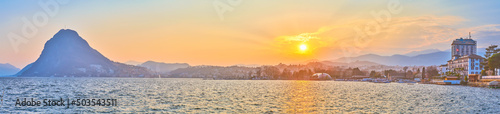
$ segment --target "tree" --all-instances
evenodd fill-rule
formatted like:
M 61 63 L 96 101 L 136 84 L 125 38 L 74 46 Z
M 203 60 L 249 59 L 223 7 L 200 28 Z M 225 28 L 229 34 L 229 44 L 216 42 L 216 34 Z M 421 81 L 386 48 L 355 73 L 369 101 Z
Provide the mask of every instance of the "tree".
M 499 69 L 500 67 L 500 54 L 498 53 L 496 54 L 495 54 L 488 58 L 488 67 L 492 70 L 493 70 L 494 73 L 492 74 L 496 74 L 494 70 L 495 69 Z
M 420 68 L 418 68 L 416 72 L 416 74 L 420 73 Z M 413 79 L 415 79 L 415 75 L 414 74 Z
M 286 67 L 282 72 L 280 76 L 282 79 L 291 79 L 291 74 L 290 69 L 289 71 Z
M 446 76 L 457 76 L 458 78 L 459 74 L 455 72 L 448 71 L 447 73 L 446 71 Z
M 369 75 L 371 76 L 369 77 L 376 77 L 377 73 L 375 71 L 371 71 Z
M 291 72 L 291 78 L 289 79 L 296 80 L 298 79 L 296 78 L 297 76 L 296 77 L 297 73 L 298 72 L 292 71 Z
M 410 75 L 411 76 L 406 76 L 406 78 L 410 78 L 414 76 L 414 75 L 413 71 L 410 70 L 405 73 Z
M 353 69 L 349 67 L 349 68 L 345 70 L 342 72 L 342 76 L 343 78 L 347 78 L 353 76 L 354 74 L 353 73 Z
M 423 67 L 422 72 L 422 79 L 428 78 L 426 74 L 425 67 Z
M 300 80 L 306 79 L 305 76 L 307 76 L 308 72 L 308 71 L 304 69 L 305 70 L 299 70 L 298 74 L 297 75 Z
M 314 72 L 310 69 L 308 69 L 307 72 L 307 74 L 305 75 L 310 76 L 314 74 Z
M 429 77 L 438 76 L 439 75 L 439 71 L 438 71 L 437 67 L 433 66 L 429 66 L 428 68 L 427 66 L 427 73 Z
M 406 73 L 408 72 L 406 72 L 408 68 L 406 65 L 404 68 L 403 66 L 404 74 L 405 78 L 407 74 Z
M 487 73 L 485 72 L 493 69 L 487 64 L 489 64 L 488 60 L 489 62 L 489 59 L 491 56 L 500 52 L 500 49 L 497 49 L 498 45 L 492 45 L 490 46 L 487 48 L 486 47 L 486 52 L 484 56 L 485 56 L 486 60 L 485 61 L 481 63 L 484 67 L 484 68 L 481 72 L 482 75 L 486 75 Z
M 315 67 L 314 70 L 314 72 L 319 73 L 324 73 L 328 70 L 322 69 Z
M 256 77 L 260 79 L 261 78 L 262 70 L 261 72 L 261 67 L 257 67 L 256 69 L 257 69 L 256 73 Z
M 425 69 L 427 68 L 423 67 L 422 72 L 422 78 L 426 77 L 426 70 Z
M 482 76 L 487 76 L 486 70 L 483 69 L 481 72 L 481 74 Z M 486 67 L 486 66 L 485 66 Z M 486 68 L 485 69 L 486 69 Z
M 248 78 L 250 78 L 251 80 L 253 72 L 254 71 L 249 71 L 248 74 Z
M 341 72 L 335 68 L 329 68 L 325 70 L 324 73 L 326 73 L 330 75 L 331 77 L 335 79 L 340 78 Z
M 355 68 L 352 70 L 352 74 L 355 75 L 365 75 L 362 71 L 361 72 L 359 68 Z
M 484 56 L 486 57 L 484 58 L 488 58 L 493 55 L 498 53 L 499 51 L 500 53 L 500 49 L 497 49 L 498 45 L 493 45 L 489 46 L 487 49 L 486 47 L 486 52 Z
M 275 79 L 279 79 L 278 78 L 281 72 L 280 71 L 277 67 L 271 66 L 266 66 L 264 67 L 263 68 L 263 72 L 265 75 L 266 76 L 269 78 Z
M 460 80 L 463 78 L 460 78 L 464 75 L 463 72 L 464 70 L 465 72 L 464 68 L 455 68 L 454 70 L 456 74 L 456 75 Z

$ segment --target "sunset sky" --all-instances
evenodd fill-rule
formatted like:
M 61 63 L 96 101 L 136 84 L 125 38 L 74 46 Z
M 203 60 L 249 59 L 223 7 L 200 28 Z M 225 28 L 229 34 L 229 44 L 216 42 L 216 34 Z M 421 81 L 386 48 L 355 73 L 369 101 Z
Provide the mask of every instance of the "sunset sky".
M 469 31 L 478 43 L 478 48 L 484 48 L 491 44 L 500 44 L 500 1 L 494 0 L 482 1 L 460 0 L 379 0 L 373 1 L 361 0 L 228 0 L 180 0 L 77 0 L 58 3 L 56 12 L 48 13 L 44 10 L 44 1 L 27 1 L 1 0 L 0 8 L 0 63 L 9 63 L 21 68 L 37 59 L 41 52 L 46 41 L 61 29 L 67 28 L 77 31 L 81 37 L 88 41 L 91 46 L 113 61 L 126 62 L 131 60 L 142 62 L 150 60 L 171 63 L 188 63 L 192 65 L 272 64 L 285 63 L 295 63 L 313 59 L 330 60 L 346 56 L 357 56 L 369 53 L 383 55 L 403 54 L 409 52 L 430 49 L 446 50 L 450 48 L 451 40 L 462 37 L 467 37 Z M 47 15 L 47 22 L 43 24 L 44 18 L 37 18 L 42 23 L 35 27 L 38 31 L 27 38 L 22 32 L 25 24 L 24 19 L 32 23 L 34 17 L 44 17 L 40 15 Z M 16 46 L 10 41 L 9 32 L 25 38 L 24 42 Z M 389 14 L 390 18 L 384 15 L 376 14 Z M 54 5 L 49 7 L 54 10 Z

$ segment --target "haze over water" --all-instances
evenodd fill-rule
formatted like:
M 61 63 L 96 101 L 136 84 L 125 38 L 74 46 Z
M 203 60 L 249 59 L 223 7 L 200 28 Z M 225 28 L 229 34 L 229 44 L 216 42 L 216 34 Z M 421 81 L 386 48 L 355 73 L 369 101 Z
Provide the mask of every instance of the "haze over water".
M 447 86 L 423 84 L 410 85 L 403 83 L 396 83 L 382 84 L 362 82 L 316 81 L 276 80 L 212 80 L 190 79 L 165 79 L 99 78 L 2 78 L 0 82 L 2 86 L 1 90 L 6 93 L 3 96 L 3 103 L 0 109 L 0 113 L 49 112 L 59 113 L 81 112 L 101 113 L 105 112 L 116 113 L 148 113 L 159 112 L 182 113 L 301 113 L 332 113 L 336 112 L 357 113 L 473 113 L 500 113 L 500 90 L 462 86 Z M 15 107 L 16 97 L 23 98 L 48 99 L 68 98 L 112 98 L 118 100 L 118 106 L 112 107 L 79 107 L 73 106 L 67 107 Z

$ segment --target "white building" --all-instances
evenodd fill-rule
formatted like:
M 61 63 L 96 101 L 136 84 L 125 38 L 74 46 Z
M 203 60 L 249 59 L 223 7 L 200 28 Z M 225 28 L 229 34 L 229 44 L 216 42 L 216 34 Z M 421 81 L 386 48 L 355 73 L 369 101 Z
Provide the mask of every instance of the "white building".
M 442 75 L 446 75 L 446 72 L 448 72 L 448 64 L 443 64 L 445 65 L 440 65 L 438 69 L 439 70 L 439 74 Z
M 469 38 L 466 39 L 462 38 L 454 40 L 451 45 L 451 52 L 452 59 L 448 61 L 447 68 L 445 69 L 443 65 L 440 66 L 440 70 L 444 72 L 445 71 L 449 71 L 457 73 L 467 76 L 471 74 L 481 74 L 483 67 L 481 64 L 485 59 L 483 57 L 476 55 L 477 51 L 477 42 L 471 38 L 470 33 L 469 34 Z
M 468 76 L 470 74 L 480 74 L 483 67 L 480 63 L 484 61 L 484 58 L 480 56 L 473 54 L 475 55 L 468 55 L 458 58 L 453 59 L 448 61 L 448 67 L 449 71 L 455 72 L 460 74 Z

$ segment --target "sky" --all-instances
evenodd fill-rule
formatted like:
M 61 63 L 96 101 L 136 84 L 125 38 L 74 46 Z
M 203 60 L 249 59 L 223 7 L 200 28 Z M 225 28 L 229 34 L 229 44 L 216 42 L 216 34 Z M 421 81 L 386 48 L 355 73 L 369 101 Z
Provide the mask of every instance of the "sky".
M 133 61 L 144 62 L 150 60 L 171 63 L 188 63 L 192 65 L 217 65 L 226 66 L 238 64 L 253 64 L 272 65 L 280 63 L 295 63 L 312 59 L 325 60 L 332 60 L 342 57 L 352 57 L 366 54 L 391 55 L 431 49 L 448 50 L 452 40 L 462 37 L 468 37 L 468 33 L 472 32 L 472 38 L 478 42 L 478 48 L 483 48 L 493 44 L 500 44 L 500 1 L 490 0 L 479 1 L 461 0 L 379 0 L 375 1 L 361 0 L 218 0 L 79 0 L 64 1 L 50 0 L 33 1 L 1 0 L 0 8 L 0 63 L 9 63 L 17 67 L 21 68 L 34 61 L 39 57 L 46 41 L 61 29 L 73 29 L 95 49 L 105 56 L 114 61 L 121 62 Z M 33 29 L 25 29 L 30 25 Z

